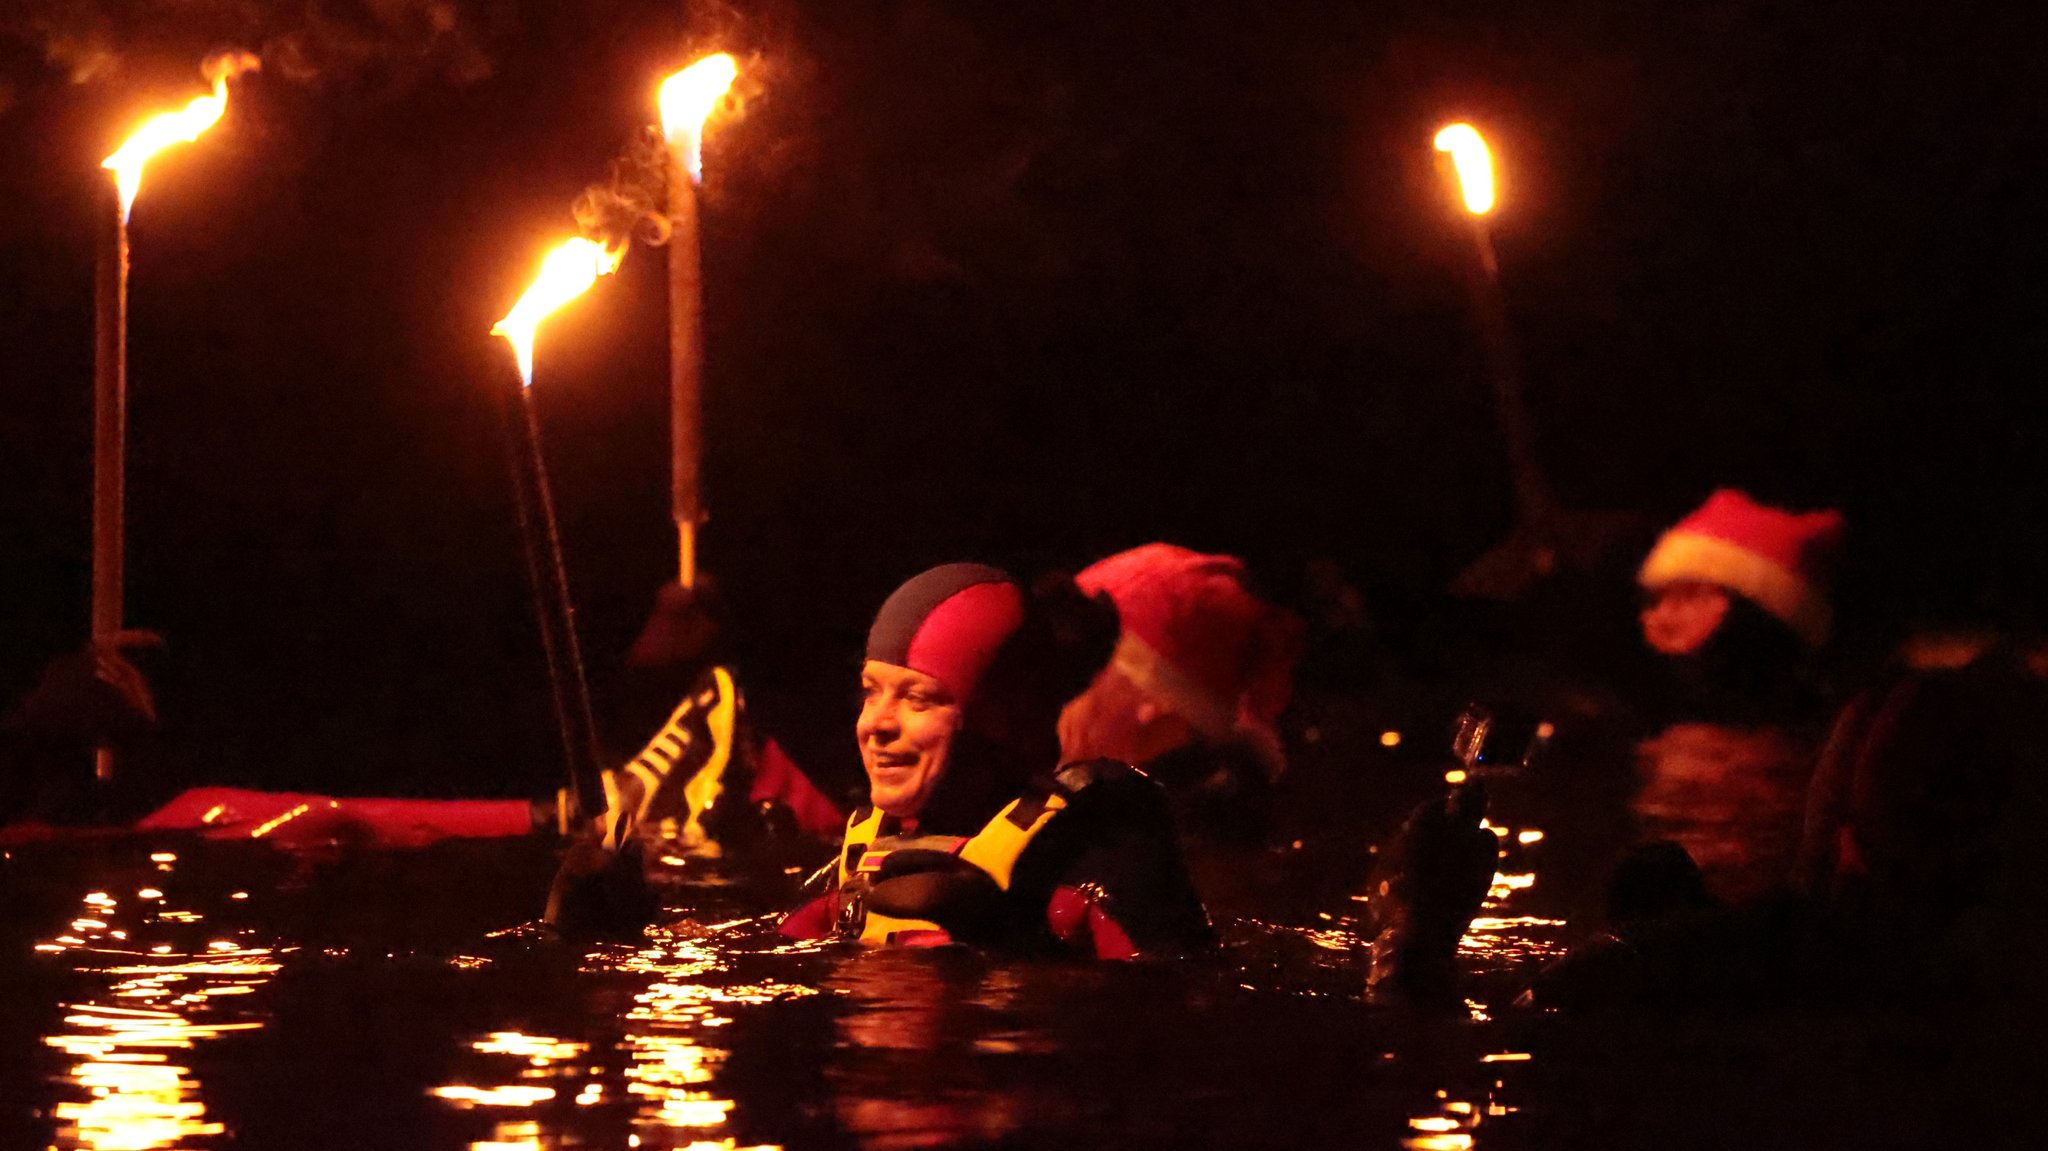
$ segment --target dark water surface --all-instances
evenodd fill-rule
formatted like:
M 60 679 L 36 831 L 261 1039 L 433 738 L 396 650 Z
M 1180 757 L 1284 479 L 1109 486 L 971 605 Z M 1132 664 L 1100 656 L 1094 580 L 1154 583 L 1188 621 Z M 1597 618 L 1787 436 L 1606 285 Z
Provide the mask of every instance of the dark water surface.
M 1108 1147 L 1405 1147 L 1429 1151 L 1536 1146 L 1815 1147 L 2023 1145 L 2001 1072 L 2017 1066 L 1984 1030 L 1955 1015 L 1906 1010 L 1806 1017 L 1560 1020 L 1508 1006 L 1529 965 L 1564 948 L 1569 928 L 1540 878 L 1548 840 L 1540 828 L 1504 827 L 1506 851 L 1488 907 L 1465 942 L 1473 992 L 1465 1019 L 1415 1019 L 1361 1002 L 1363 904 L 1349 897 L 1263 916 L 1236 908 L 1218 916 L 1227 943 L 1220 956 L 1181 964 L 1086 965 L 1000 959 L 960 949 L 884 952 L 778 941 L 770 929 L 795 882 L 781 870 L 694 863 L 673 869 L 665 895 L 679 916 L 638 945 L 582 949 L 545 938 L 530 923 L 555 861 L 554 847 L 539 840 L 455 843 L 416 853 L 286 856 L 255 845 L 127 838 L 8 849 L 0 874 L 8 900 L 0 1023 L 1 1146 L 117 1149 L 190 1148 L 921 1147 L 972 1145 Z

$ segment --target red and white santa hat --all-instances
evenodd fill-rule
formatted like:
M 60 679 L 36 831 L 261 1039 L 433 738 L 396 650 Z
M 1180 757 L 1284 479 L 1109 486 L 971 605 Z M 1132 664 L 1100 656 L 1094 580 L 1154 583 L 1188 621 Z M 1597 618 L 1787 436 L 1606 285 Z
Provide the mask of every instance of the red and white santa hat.
M 1251 744 L 1277 773 L 1281 752 L 1273 724 L 1291 697 L 1293 668 L 1299 653 L 1301 625 L 1292 614 L 1268 604 L 1248 589 L 1245 564 L 1233 556 L 1204 554 L 1170 544 L 1152 543 L 1101 560 L 1076 575 L 1075 582 L 1086 594 L 1108 593 L 1119 611 L 1122 629 L 1112 664 L 1141 689 L 1165 702 L 1196 730 L 1213 739 L 1235 738 Z
M 1810 647 L 1825 643 L 1833 623 L 1828 581 L 1844 530 L 1843 516 L 1833 509 L 1797 513 L 1757 503 L 1741 491 L 1723 489 L 1715 491 L 1700 508 L 1668 530 L 1651 550 L 1638 575 L 1638 583 L 1649 589 L 1689 580 L 1713 583 L 1746 597 L 1784 623 Z

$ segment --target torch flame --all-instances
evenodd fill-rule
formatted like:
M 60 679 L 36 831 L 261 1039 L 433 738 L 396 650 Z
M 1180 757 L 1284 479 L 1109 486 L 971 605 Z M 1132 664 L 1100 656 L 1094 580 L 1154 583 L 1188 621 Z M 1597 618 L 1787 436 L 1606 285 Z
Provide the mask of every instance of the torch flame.
M 720 98 L 729 90 L 737 75 L 737 64 L 730 54 L 719 53 L 704 58 L 666 79 L 659 90 L 658 103 L 664 135 L 672 147 L 683 147 L 686 166 L 693 180 L 702 182 L 702 126 Z
M 1495 183 L 1490 152 L 1483 138 L 1472 125 L 1460 122 L 1446 126 L 1435 136 L 1434 145 L 1438 151 L 1449 153 L 1459 180 L 1465 205 L 1468 211 L 1475 216 L 1488 214 L 1496 206 Z
M 539 275 L 509 313 L 492 327 L 491 334 L 504 337 L 513 347 L 524 387 L 532 384 L 534 337 L 539 323 L 558 308 L 589 290 L 599 276 L 610 274 L 619 264 L 623 253 L 580 237 L 563 242 L 544 259 Z
M 197 98 L 180 111 L 160 114 L 149 119 L 101 164 L 115 173 L 123 223 L 128 219 L 140 185 L 143 167 L 156 153 L 173 144 L 191 142 L 220 119 L 225 112 L 228 80 L 241 72 L 261 68 L 257 56 L 244 52 L 232 52 L 210 59 L 202 68 L 213 86 L 213 94 Z

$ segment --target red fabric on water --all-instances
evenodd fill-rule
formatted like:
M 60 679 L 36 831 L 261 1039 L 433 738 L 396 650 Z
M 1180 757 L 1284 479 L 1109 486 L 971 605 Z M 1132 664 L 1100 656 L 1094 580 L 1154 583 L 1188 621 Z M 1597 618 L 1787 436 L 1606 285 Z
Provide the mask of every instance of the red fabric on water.
M 213 787 L 190 789 L 136 823 L 136 830 L 195 830 L 211 838 L 259 838 L 286 847 L 335 842 L 365 843 L 382 847 L 420 847 L 445 838 L 493 838 L 526 835 L 533 831 L 532 805 L 526 800 L 436 800 L 361 798 L 343 799 L 308 793 L 286 793 Z
M 785 937 L 800 939 L 817 939 L 831 935 L 838 915 L 838 896 L 836 891 L 812 900 L 789 914 L 778 927 L 778 932 Z
M 64 840 L 99 839 L 125 834 L 129 829 L 122 827 L 83 827 L 47 823 L 39 820 L 24 820 L 0 826 L 0 846 L 8 847 Z
M 1088 909 L 1090 936 L 1096 959 L 1131 960 L 1139 957 L 1139 951 L 1123 927 L 1098 906 L 1091 903 Z
M 843 830 L 846 814 L 809 780 L 779 744 L 771 738 L 763 743 L 749 799 L 753 802 L 777 801 L 787 806 L 804 832 L 822 838 L 834 838 Z
M 1047 924 L 1055 937 L 1072 946 L 1090 951 L 1099 959 L 1125 960 L 1139 958 L 1138 949 L 1123 928 L 1078 888 L 1063 885 L 1054 889 L 1046 910 Z

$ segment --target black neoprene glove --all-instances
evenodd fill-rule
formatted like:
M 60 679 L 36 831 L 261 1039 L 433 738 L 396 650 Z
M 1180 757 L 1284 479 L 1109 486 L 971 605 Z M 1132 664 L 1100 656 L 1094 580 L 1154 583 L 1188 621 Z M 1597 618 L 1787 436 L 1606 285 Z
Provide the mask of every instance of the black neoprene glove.
M 67 743 L 78 747 L 117 746 L 151 729 L 158 723 L 154 695 L 142 672 L 128 658 L 128 653 L 162 647 L 163 637 L 153 632 L 133 630 L 118 632 L 108 644 L 88 646 L 47 663 L 32 690 L 6 715 L 3 726 L 21 737 L 49 744 Z
M 577 839 L 569 848 L 551 886 L 543 921 L 559 932 L 572 938 L 635 939 L 659 912 L 659 905 L 645 879 L 640 842 L 631 839 L 614 851 L 588 836 Z
M 1475 780 L 1452 791 L 1447 797 L 1422 804 L 1412 811 L 1385 852 L 1370 902 L 1375 930 L 1366 993 L 1376 1002 L 1394 1001 L 1432 1008 L 1449 1008 L 1458 1005 L 1455 964 L 1457 946 L 1489 890 L 1499 851 L 1499 840 L 1482 822 L 1485 810 L 1484 788 Z
M 944 928 L 955 939 L 962 942 L 991 942 L 1004 928 L 1005 893 L 988 873 L 948 852 L 919 849 L 892 850 L 873 879 L 866 905 L 873 911 L 898 918 L 927 920 Z

